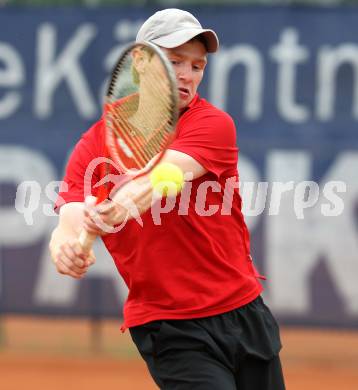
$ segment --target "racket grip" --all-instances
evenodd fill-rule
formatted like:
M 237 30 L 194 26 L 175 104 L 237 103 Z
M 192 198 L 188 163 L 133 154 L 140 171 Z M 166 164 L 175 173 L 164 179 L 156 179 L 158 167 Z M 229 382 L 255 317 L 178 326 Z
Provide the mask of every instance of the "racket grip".
M 96 235 L 88 233 L 85 229 L 82 229 L 82 230 L 79 237 L 79 242 L 82 247 L 83 250 L 86 255 L 91 251 L 93 244 L 96 238 Z
M 88 233 L 85 229 L 82 229 L 78 240 L 83 250 L 86 255 L 91 251 L 93 244 L 96 238 L 96 235 Z M 97 198 L 93 196 L 87 196 L 85 200 L 85 204 L 88 206 L 94 206 L 97 202 Z

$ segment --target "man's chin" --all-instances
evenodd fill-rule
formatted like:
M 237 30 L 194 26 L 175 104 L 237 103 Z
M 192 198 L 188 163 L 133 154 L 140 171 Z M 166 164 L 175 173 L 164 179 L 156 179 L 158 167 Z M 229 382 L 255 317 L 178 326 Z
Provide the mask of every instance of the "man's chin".
M 179 109 L 182 110 L 186 108 L 190 103 L 192 99 L 190 98 L 186 98 L 188 99 L 180 99 L 179 102 Z

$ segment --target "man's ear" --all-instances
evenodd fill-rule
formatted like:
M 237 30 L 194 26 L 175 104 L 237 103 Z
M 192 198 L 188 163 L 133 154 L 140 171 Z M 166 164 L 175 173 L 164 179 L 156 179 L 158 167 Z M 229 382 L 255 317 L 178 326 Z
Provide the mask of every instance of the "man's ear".
M 147 53 L 139 48 L 135 48 L 132 53 L 133 59 L 133 65 L 136 70 L 139 74 L 143 74 L 145 70 L 146 65 L 148 62 L 148 53 Z

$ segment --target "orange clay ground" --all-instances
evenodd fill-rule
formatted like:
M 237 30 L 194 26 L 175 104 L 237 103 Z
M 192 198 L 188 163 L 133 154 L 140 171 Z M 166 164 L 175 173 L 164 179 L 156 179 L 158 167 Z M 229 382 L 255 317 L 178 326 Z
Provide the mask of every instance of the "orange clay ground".
M 87 321 L 80 320 L 62 320 L 10 317 L 1 318 L 1 329 L 2 345 L 0 349 L 0 390 L 107 390 L 116 389 L 137 390 L 142 389 L 146 390 L 157 389 L 150 378 L 143 363 L 138 356 L 127 332 L 123 336 L 119 330 L 120 322 L 105 321 L 101 327 L 101 341 L 91 343 L 91 327 Z M 283 347 L 282 358 L 288 390 L 358 390 L 358 332 L 352 332 L 282 328 Z

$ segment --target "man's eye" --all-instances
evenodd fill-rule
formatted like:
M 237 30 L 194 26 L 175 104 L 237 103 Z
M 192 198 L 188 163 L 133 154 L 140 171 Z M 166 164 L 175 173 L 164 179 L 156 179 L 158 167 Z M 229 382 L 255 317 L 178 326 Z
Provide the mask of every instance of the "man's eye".
M 179 63 L 179 61 L 173 60 L 171 60 L 171 64 L 174 65 L 178 65 Z

